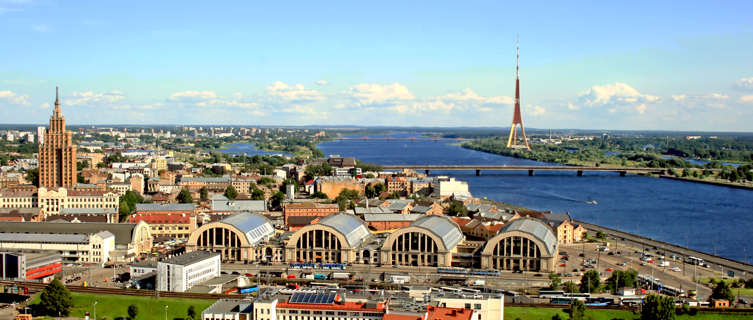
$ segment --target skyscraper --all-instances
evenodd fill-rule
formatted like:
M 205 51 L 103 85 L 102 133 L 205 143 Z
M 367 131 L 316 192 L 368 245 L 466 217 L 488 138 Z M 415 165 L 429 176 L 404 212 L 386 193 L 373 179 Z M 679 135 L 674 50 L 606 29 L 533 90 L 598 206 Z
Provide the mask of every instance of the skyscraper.
M 72 133 L 66 130 L 65 123 L 65 119 L 62 115 L 60 104 L 58 87 L 56 93 L 55 108 L 51 117 L 49 127 L 45 133 L 44 142 L 39 145 L 39 185 L 42 187 L 52 188 L 63 187 L 69 188 L 74 186 L 77 181 L 76 147 L 72 144 Z

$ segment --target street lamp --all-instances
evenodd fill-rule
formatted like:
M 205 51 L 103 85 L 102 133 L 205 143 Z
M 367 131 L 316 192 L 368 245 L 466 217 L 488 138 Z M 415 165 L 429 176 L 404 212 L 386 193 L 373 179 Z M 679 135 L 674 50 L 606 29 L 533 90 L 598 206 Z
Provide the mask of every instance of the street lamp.
M 165 320 L 167 320 L 167 317 L 168 305 L 165 305 Z
M 96 317 L 96 306 L 98 302 L 99 301 L 94 301 L 93 306 L 93 312 L 94 320 L 98 319 Z

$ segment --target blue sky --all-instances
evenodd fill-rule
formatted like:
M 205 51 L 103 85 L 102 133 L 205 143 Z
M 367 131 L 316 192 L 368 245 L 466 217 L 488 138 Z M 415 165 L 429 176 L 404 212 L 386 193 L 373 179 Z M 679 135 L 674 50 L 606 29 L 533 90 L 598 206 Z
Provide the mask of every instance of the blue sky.
M 499 1 L 294 2 L 280 3 L 159 1 L 130 3 L 39 0 L 0 0 L 0 123 L 45 123 L 50 115 L 56 85 L 61 87 L 64 114 L 72 124 L 185 124 L 290 125 L 509 126 L 512 115 L 516 34 L 521 38 L 521 91 L 525 126 L 541 128 L 642 129 L 753 131 L 753 1 L 680 2 L 674 3 L 593 1 L 541 3 L 503 3 Z

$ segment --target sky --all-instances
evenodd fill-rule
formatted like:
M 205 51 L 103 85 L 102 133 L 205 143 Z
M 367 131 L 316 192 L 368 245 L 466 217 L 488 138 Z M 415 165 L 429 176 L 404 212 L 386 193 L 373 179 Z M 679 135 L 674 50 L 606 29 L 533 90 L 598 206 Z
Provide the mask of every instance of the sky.
M 119 2 L 35 0 L 0 0 L 0 123 L 42 124 L 48 121 L 55 98 L 55 86 L 60 87 L 63 112 L 69 124 L 89 125 L 118 124 L 314 125 L 510 127 L 514 99 L 516 38 L 520 39 L 521 108 L 525 127 L 547 129 L 753 131 L 753 1 L 567 1 L 506 3 L 502 1 L 259 1 L 137 1 Z

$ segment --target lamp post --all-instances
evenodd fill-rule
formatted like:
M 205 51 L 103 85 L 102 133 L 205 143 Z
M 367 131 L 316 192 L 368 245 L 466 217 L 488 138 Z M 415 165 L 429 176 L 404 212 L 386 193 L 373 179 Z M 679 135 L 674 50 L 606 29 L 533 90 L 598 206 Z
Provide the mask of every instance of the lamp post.
M 93 312 L 94 320 L 98 319 L 96 317 L 96 306 L 98 302 L 99 301 L 94 301 L 93 306 Z
M 165 305 L 165 320 L 167 320 L 167 317 L 168 305 Z

